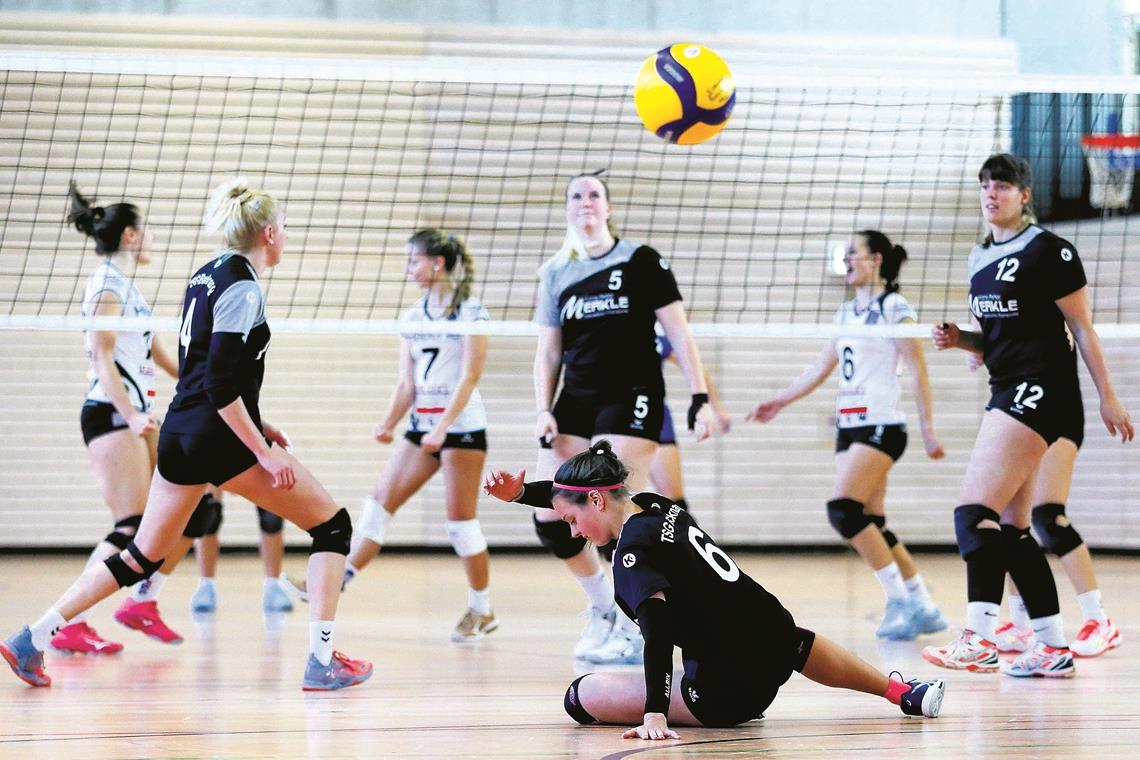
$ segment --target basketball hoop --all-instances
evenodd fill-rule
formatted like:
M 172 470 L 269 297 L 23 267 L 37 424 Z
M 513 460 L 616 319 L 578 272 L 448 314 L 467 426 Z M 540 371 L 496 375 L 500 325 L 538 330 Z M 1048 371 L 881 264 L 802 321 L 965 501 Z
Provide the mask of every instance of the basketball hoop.
M 1089 203 L 1094 207 L 1102 209 L 1121 209 L 1130 206 L 1136 168 L 1140 165 L 1140 135 L 1100 134 L 1082 136 L 1081 142 L 1088 166 L 1090 178 Z

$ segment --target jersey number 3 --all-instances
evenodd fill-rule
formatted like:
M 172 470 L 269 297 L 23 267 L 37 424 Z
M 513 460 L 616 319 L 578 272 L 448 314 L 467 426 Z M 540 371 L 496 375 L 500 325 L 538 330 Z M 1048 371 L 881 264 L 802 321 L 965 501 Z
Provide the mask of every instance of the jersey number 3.
M 717 546 L 697 526 L 690 526 L 688 533 L 689 541 L 695 549 L 718 575 L 727 582 L 735 582 L 740 576 L 740 572 L 738 567 L 727 553 Z

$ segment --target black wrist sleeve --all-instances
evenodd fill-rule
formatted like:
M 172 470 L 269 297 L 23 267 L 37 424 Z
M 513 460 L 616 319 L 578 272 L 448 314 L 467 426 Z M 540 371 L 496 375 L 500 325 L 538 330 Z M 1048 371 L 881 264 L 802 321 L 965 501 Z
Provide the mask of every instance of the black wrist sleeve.
M 205 388 L 208 398 L 216 410 L 227 406 L 239 397 L 238 369 L 244 346 L 243 336 L 239 333 L 215 332 L 211 337 L 206 369 Z
M 552 493 L 553 481 L 549 480 L 525 482 L 523 486 L 523 492 L 515 501 L 519 503 L 534 507 L 541 508 L 553 509 L 552 502 Z
M 705 393 L 692 394 L 691 403 L 687 415 L 687 426 L 690 431 L 694 430 L 695 424 L 699 410 L 704 405 L 709 402 L 709 395 Z
M 674 645 L 673 628 L 667 603 L 662 598 L 650 597 L 637 608 L 638 624 L 645 641 L 644 656 L 644 668 L 646 695 L 644 713 L 660 713 L 668 716 L 673 670 L 673 651 Z

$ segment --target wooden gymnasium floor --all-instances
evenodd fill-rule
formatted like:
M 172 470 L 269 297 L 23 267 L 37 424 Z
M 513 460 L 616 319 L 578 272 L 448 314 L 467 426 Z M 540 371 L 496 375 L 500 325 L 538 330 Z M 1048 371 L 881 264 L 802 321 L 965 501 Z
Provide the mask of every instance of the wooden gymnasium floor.
M 853 555 L 737 555 L 741 565 L 780 597 L 801 623 L 831 636 L 883 668 L 913 676 L 944 675 L 949 685 L 941 719 L 906 719 L 884 700 L 820 687 L 795 674 L 762 720 L 731 730 L 682 728 L 680 741 L 653 743 L 622 739 L 618 727 L 578 727 L 562 711 L 562 692 L 577 672 L 568 654 L 578 634 L 583 595 L 557 562 L 540 555 L 494 557 L 492 589 L 502 628 L 482 643 L 460 647 L 446 636 L 465 604 L 459 565 L 452 556 L 395 555 L 383 557 L 353 584 L 342 602 L 336 642 L 347 654 L 374 659 L 377 672 L 369 683 L 340 693 L 304 695 L 298 687 L 308 638 L 304 606 L 276 621 L 262 620 L 259 567 L 253 556 L 226 555 L 219 565 L 220 608 L 213 621 L 193 621 L 187 607 L 196 572 L 188 566 L 163 589 L 162 606 L 168 621 L 187 638 L 179 648 L 160 645 L 111 622 L 112 603 L 104 603 L 92 618 L 99 630 L 127 644 L 124 653 L 111 657 L 49 656 L 50 689 L 29 689 L 5 672 L 0 675 L 0 756 L 17 758 L 322 757 L 486 758 L 869 757 L 1140 758 L 1140 617 L 1135 558 L 1100 557 L 1097 566 L 1106 599 L 1126 638 L 1124 646 L 1096 659 L 1079 661 L 1076 678 L 1055 682 L 938 671 L 920 659 L 921 643 L 945 643 L 946 633 L 912 643 L 877 644 L 872 632 L 881 608 L 878 585 Z M 80 568 L 79 557 L 0 557 L 0 615 L 5 633 L 43 608 Z M 960 623 L 963 607 L 963 568 L 955 556 L 919 556 L 924 574 L 952 622 Z M 1074 596 L 1062 579 L 1063 610 L 1070 633 L 1080 626 Z M 296 571 L 303 559 L 290 554 L 286 563 Z

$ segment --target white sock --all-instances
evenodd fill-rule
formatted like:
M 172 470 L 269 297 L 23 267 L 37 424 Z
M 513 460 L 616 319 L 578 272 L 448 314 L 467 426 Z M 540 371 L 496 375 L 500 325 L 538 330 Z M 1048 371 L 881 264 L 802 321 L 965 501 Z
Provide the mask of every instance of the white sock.
M 578 576 L 577 579 L 585 592 L 591 605 L 597 609 L 607 613 L 615 606 L 613 585 L 604 570 L 599 570 L 597 574 L 592 576 Z
M 93 608 L 92 607 L 74 616 L 71 620 L 67 621 L 66 625 L 74 624 L 86 621 L 89 615 Z
M 132 587 L 130 597 L 137 602 L 147 602 L 157 599 L 159 593 L 169 576 L 156 571 L 150 578 L 139 583 Z
M 263 592 L 267 592 L 275 588 L 280 588 L 279 582 L 277 577 L 265 577 L 263 581 Z
M 468 607 L 481 615 L 488 616 L 491 614 L 490 594 L 489 587 L 482 590 L 468 589 Z
M 1030 627 L 1030 620 L 1028 611 L 1021 596 L 1019 595 L 1009 594 L 1009 605 L 1011 620 L 1015 627 L 1023 630 Z
M 310 653 L 323 665 L 328 665 L 331 661 L 333 649 L 332 641 L 335 626 L 334 621 L 315 620 L 310 622 L 309 626 L 310 642 Z
M 987 640 L 993 641 L 999 613 L 1000 605 L 988 602 L 968 602 L 967 606 L 966 627 Z
M 1090 620 L 1095 619 L 1103 623 L 1108 623 L 1108 617 L 1103 607 L 1100 589 L 1095 589 L 1078 595 L 1078 599 L 1084 620 Z
M 356 567 L 350 563 L 346 562 L 345 566 L 343 583 L 346 584 L 353 579 L 356 575 L 360 573 L 361 569 Z
M 917 573 L 909 579 L 904 579 L 904 585 L 908 593 L 925 609 L 936 608 L 936 605 L 930 596 L 921 574 Z
M 1062 616 L 1058 614 L 1030 620 L 1036 640 L 1052 647 L 1067 648 L 1068 644 L 1063 629 Z
M 209 588 L 213 589 L 217 587 L 216 586 L 215 579 L 212 577 L 207 577 L 203 576 L 199 578 L 198 588 Z
M 52 607 L 39 619 L 29 626 L 33 645 L 37 650 L 46 651 L 50 645 L 50 640 L 67 622 L 56 608 Z
M 878 570 L 874 570 L 874 574 L 879 581 L 889 601 L 906 598 L 908 595 L 907 589 L 903 582 L 901 574 L 896 561 L 891 563 Z

